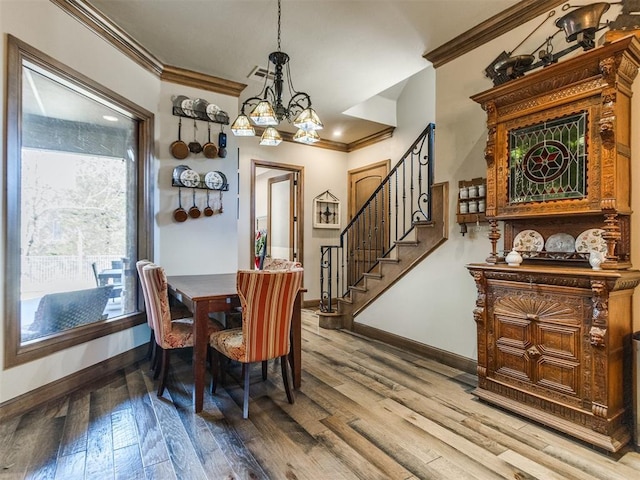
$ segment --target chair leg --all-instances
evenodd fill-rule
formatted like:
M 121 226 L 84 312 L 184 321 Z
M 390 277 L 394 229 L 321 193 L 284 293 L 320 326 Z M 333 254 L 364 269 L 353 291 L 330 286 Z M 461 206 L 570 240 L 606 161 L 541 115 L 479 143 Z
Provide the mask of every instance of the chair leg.
M 158 387 L 157 396 L 160 397 L 164 393 L 165 385 L 168 374 L 170 358 L 170 349 L 162 349 L 162 359 L 160 381 Z
M 288 373 L 287 360 L 287 355 L 283 355 L 280 359 L 282 374 L 285 390 L 289 404 L 293 404 L 295 401 L 291 387 Z
M 250 364 L 243 364 L 244 376 L 244 385 L 243 408 L 243 418 L 246 419 L 248 418 L 249 402 L 250 370 Z
M 219 372 L 222 368 L 219 364 L 222 360 L 221 356 L 217 350 L 211 348 L 210 371 L 211 369 L 211 395 L 215 394 L 218 382 L 218 378 Z
M 262 377 L 263 381 L 266 381 L 267 379 L 267 373 L 268 365 L 268 361 L 264 360 L 266 361 L 262 361 Z
M 151 361 L 153 357 L 153 356 L 155 341 L 154 331 L 152 329 L 150 332 L 150 337 L 148 350 L 147 355 L 147 359 Z
M 156 342 L 154 346 L 153 356 L 151 364 L 151 371 L 153 375 L 154 380 L 158 379 L 161 370 L 162 362 L 162 352 L 163 350 Z

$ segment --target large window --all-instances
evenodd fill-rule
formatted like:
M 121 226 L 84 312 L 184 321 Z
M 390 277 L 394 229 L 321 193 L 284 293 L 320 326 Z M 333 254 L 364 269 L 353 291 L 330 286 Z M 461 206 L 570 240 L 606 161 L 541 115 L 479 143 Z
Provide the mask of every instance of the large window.
M 149 226 L 151 208 L 148 182 L 152 143 L 153 115 L 14 38 L 8 37 L 9 59 L 7 85 L 7 152 L 5 176 L 6 207 L 5 310 L 5 367 L 43 356 L 60 349 L 143 322 L 134 262 L 150 253 Z

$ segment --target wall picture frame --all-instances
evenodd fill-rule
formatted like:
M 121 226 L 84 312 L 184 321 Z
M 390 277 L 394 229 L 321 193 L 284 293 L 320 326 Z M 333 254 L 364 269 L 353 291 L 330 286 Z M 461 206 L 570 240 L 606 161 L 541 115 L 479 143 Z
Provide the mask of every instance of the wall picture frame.
M 313 209 L 313 228 L 330 229 L 340 229 L 341 224 L 340 205 L 340 200 L 327 190 L 321 194 L 314 198 Z

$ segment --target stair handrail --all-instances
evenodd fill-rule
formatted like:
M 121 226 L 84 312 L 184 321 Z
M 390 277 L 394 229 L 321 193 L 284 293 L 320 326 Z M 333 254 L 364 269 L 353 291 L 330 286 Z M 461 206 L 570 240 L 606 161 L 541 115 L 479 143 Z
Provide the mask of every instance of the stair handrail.
M 321 289 L 320 310 L 324 312 L 335 312 L 333 295 L 334 287 L 341 297 L 346 296 L 351 288 L 355 286 L 378 264 L 379 258 L 385 258 L 393 251 L 396 242 L 402 240 L 413 230 L 415 222 L 431 222 L 431 199 L 433 179 L 435 123 L 430 123 L 418 137 L 354 216 L 341 233 L 339 245 L 321 245 L 320 285 Z M 410 206 L 406 209 L 406 181 L 408 177 L 410 181 Z M 400 191 L 398 181 L 402 174 L 402 208 L 400 208 L 398 195 Z M 399 217 L 402 216 L 403 228 L 398 228 Z M 392 218 L 396 223 L 395 233 L 391 228 Z M 415 182 L 418 186 L 418 195 L 414 198 Z M 364 233 L 358 230 L 359 224 L 364 224 Z M 396 202 L 392 209 L 392 197 L 394 193 Z M 345 256 L 345 251 L 347 246 L 353 247 Z M 409 162 L 409 172 L 407 173 L 407 162 Z M 423 153 L 426 140 L 426 153 Z M 395 179 L 395 185 L 391 182 Z

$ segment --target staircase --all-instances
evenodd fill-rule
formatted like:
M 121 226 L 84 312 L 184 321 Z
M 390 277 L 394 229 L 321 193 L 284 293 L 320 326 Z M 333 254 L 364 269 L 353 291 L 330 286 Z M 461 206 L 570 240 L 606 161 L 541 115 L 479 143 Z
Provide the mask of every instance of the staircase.
M 324 328 L 353 328 L 354 317 L 446 240 L 448 231 L 448 184 L 433 184 L 434 136 L 435 125 L 429 124 L 341 234 L 339 246 L 321 246 L 321 288 L 322 294 L 319 314 L 319 325 Z

